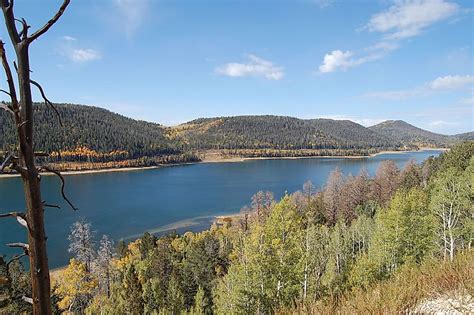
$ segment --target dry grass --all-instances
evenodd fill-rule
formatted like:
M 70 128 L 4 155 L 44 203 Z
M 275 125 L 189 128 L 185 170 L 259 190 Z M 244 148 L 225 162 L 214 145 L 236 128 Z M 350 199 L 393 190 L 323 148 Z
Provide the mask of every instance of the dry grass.
M 316 314 L 388 314 L 409 313 L 413 312 L 414 308 L 422 302 L 427 300 L 444 299 L 462 300 L 466 297 L 474 297 L 474 252 L 470 251 L 458 255 L 454 262 L 432 261 L 425 262 L 422 266 L 406 266 L 402 268 L 389 279 L 378 283 L 366 290 L 358 288 L 351 291 L 346 296 L 340 297 L 338 302 L 335 298 L 329 298 L 308 307 L 298 309 L 295 313 Z

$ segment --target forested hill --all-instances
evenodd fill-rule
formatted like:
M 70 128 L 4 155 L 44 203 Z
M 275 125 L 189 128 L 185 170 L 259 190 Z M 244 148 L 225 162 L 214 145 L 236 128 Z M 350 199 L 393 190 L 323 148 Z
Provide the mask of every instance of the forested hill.
M 171 129 L 171 134 L 174 139 L 187 144 L 190 148 L 201 149 L 277 149 L 281 150 L 302 149 L 352 149 L 389 148 L 400 147 L 400 143 L 392 138 L 377 133 L 354 122 L 325 119 L 316 119 L 306 120 L 281 116 L 238 116 L 232 117 L 206 118 L 194 120 Z
M 367 154 L 386 149 L 395 149 L 426 145 L 437 146 L 445 146 L 451 144 L 458 138 L 436 134 L 413 126 L 401 121 L 389 121 L 367 128 L 348 120 L 314 119 L 302 119 L 280 116 L 246 116 L 207 118 L 197 119 L 175 127 L 166 127 L 159 124 L 131 119 L 101 108 L 81 105 L 56 104 L 64 126 L 61 127 L 53 110 L 43 104 L 36 104 L 34 113 L 36 122 L 35 135 L 36 150 L 52 153 L 60 150 L 62 158 L 67 157 L 69 161 L 116 161 L 149 157 L 179 155 L 191 156 L 195 151 L 218 150 L 234 150 L 234 154 L 243 154 L 243 150 L 251 151 L 252 156 L 263 156 L 273 149 L 272 156 L 296 156 L 307 150 L 306 155 L 331 154 L 335 155 L 356 154 Z M 0 151 L 10 151 L 16 141 L 13 123 L 7 112 L 0 110 Z M 460 135 L 459 139 L 471 139 L 472 133 Z
M 455 143 L 458 139 L 457 137 L 444 135 L 431 132 L 414 126 L 401 120 L 388 120 L 379 124 L 369 127 L 369 129 L 403 143 L 407 145 L 432 146 L 447 146 Z
M 127 158 L 165 154 L 175 151 L 175 145 L 165 137 L 166 130 L 160 125 L 128 118 L 101 108 L 81 105 L 61 104 L 56 105 L 63 123 L 63 127 L 61 127 L 56 116 L 51 108 L 47 107 L 43 104 L 36 104 L 34 112 L 35 122 L 35 138 L 36 150 L 51 152 L 59 150 L 74 150 L 81 147 L 103 153 L 117 151 L 127 151 Z M 16 143 L 14 126 L 10 114 L 4 111 L 0 111 L 0 148 L 7 152 L 12 143 Z
M 470 132 L 468 132 L 460 134 L 455 135 L 455 137 L 461 140 L 465 140 L 469 141 L 470 140 L 474 140 L 474 131 Z

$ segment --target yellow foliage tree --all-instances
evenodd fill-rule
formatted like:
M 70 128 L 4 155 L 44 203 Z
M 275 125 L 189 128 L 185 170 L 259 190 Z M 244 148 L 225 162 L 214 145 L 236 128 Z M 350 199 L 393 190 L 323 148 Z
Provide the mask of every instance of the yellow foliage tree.
M 66 311 L 79 312 L 83 311 L 88 305 L 98 284 L 97 280 L 87 271 L 85 264 L 79 262 L 72 258 L 67 268 L 63 271 L 62 271 L 58 277 L 55 293 L 59 295 L 61 299 L 58 303 L 58 307 L 62 310 Z

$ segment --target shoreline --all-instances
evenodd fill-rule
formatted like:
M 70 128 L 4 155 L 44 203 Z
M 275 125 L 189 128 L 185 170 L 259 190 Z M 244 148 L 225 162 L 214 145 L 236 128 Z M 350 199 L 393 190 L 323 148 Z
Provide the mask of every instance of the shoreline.
M 62 171 L 61 174 L 65 176 L 76 175 L 96 174 L 103 173 L 124 172 L 128 172 L 158 169 L 164 167 L 168 167 L 197 164 L 206 163 L 233 163 L 257 160 L 284 160 L 307 159 L 329 158 L 336 159 L 361 159 L 370 158 L 384 154 L 399 154 L 434 150 L 443 151 L 448 151 L 450 148 L 422 148 L 419 150 L 414 150 L 398 151 L 392 150 L 386 151 L 382 151 L 368 155 L 359 155 L 349 156 L 345 155 L 335 156 L 306 156 L 284 157 L 242 157 L 220 158 L 213 158 L 205 159 L 199 162 L 187 162 L 172 164 L 164 164 L 153 166 L 134 167 L 112 168 L 97 169 L 91 170 L 67 171 Z M 8 178 L 20 177 L 20 174 L 0 174 L 0 180 Z M 42 176 L 54 176 L 54 174 L 48 173 L 42 173 Z
M 143 231 L 142 233 L 125 236 L 120 238 L 120 240 L 128 241 L 132 241 L 142 236 L 147 232 L 153 235 L 163 233 L 175 231 L 179 229 L 189 228 L 195 226 L 197 226 L 201 224 L 200 220 L 208 220 L 210 225 L 214 224 L 222 224 L 225 218 L 229 218 L 233 219 L 240 216 L 240 212 L 234 212 L 229 214 L 220 214 L 205 216 L 201 216 L 193 218 L 188 219 L 180 220 L 179 221 Z M 59 273 L 66 269 L 68 265 L 67 264 L 59 267 L 50 268 L 50 276 L 57 278 Z
M 374 157 L 378 155 L 387 154 L 398 154 L 419 152 L 426 151 L 448 151 L 450 148 L 421 148 L 418 150 L 404 150 L 396 151 L 394 150 L 382 151 L 368 155 L 352 155 L 354 156 L 346 155 L 341 155 L 337 156 L 333 155 L 317 156 L 312 156 L 278 157 L 242 157 L 220 158 L 212 158 L 198 162 L 193 163 L 191 164 L 202 163 L 227 163 L 242 162 L 254 160 L 282 160 L 305 159 L 332 158 L 337 159 L 359 159 L 370 158 Z

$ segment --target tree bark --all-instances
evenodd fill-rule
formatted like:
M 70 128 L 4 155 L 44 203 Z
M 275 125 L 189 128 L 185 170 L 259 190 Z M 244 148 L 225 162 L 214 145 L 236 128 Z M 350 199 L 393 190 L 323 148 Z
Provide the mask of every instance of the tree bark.
M 39 174 L 34 161 L 33 142 L 34 121 L 33 114 L 33 105 L 30 82 L 30 68 L 29 61 L 28 44 L 19 43 L 15 48 L 18 64 L 18 87 L 20 98 L 20 113 L 26 123 L 24 125 L 26 141 L 26 146 L 20 146 L 21 156 L 21 166 L 25 167 L 27 171 L 22 177 L 27 211 L 27 216 L 30 228 L 28 233 L 30 270 L 33 299 L 33 314 L 51 314 L 50 289 L 50 280 L 44 223 L 44 210 L 41 196 L 40 181 Z
M 41 28 L 30 36 L 27 35 L 29 27 L 24 19 L 19 20 L 14 17 L 13 0 L 0 0 L 6 27 L 16 55 L 17 63 L 16 67 L 19 99 L 17 97 L 17 92 L 10 67 L 7 59 L 3 42 L 0 41 L 2 64 L 4 68 L 9 88 L 9 94 L 11 98 L 11 108 L 17 128 L 17 135 L 19 147 L 18 156 L 13 164 L 14 168 L 21 174 L 25 196 L 26 212 L 26 227 L 28 231 L 28 239 L 29 247 L 27 252 L 29 256 L 32 294 L 33 314 L 51 314 L 50 281 L 44 221 L 44 207 L 41 193 L 39 172 L 35 164 L 34 141 L 33 142 L 34 128 L 33 103 L 31 89 L 29 54 L 29 45 L 48 30 L 60 18 L 70 1 L 65 0 L 56 15 Z M 17 20 L 21 22 L 23 27 L 22 31 L 18 32 L 16 25 Z

